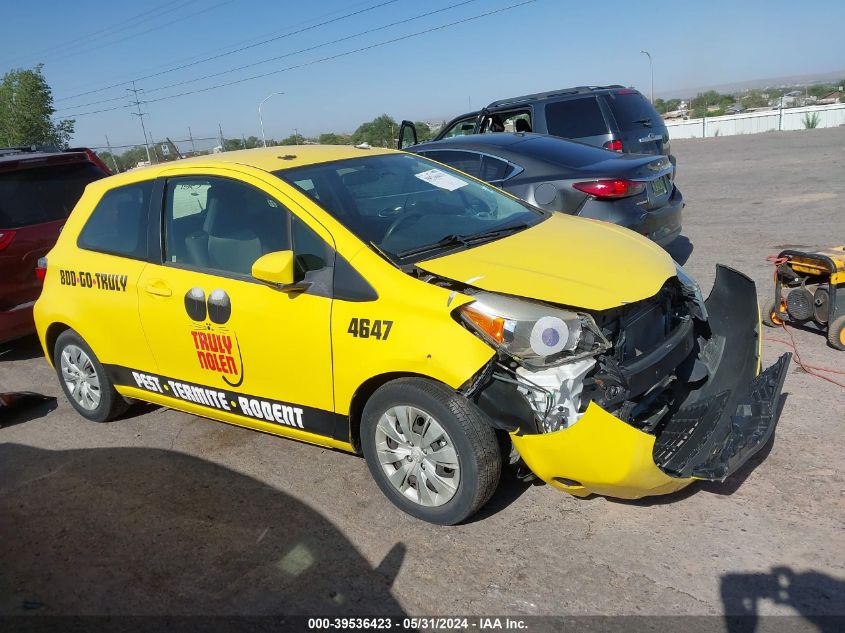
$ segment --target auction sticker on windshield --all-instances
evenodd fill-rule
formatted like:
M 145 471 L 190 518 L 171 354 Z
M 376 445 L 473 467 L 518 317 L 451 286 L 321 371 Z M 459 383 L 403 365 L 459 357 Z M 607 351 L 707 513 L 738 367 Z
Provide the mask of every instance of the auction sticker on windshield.
M 447 173 L 437 169 L 432 169 L 419 173 L 415 174 L 416 178 L 422 180 L 442 189 L 449 191 L 453 191 L 467 185 L 467 183 Z

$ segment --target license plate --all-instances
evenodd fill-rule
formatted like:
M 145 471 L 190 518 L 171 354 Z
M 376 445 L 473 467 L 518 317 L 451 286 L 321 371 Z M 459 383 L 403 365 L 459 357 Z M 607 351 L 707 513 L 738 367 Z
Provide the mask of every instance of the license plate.
M 667 187 L 666 183 L 665 178 L 662 177 L 651 182 L 653 194 L 656 196 L 661 196 L 667 193 Z

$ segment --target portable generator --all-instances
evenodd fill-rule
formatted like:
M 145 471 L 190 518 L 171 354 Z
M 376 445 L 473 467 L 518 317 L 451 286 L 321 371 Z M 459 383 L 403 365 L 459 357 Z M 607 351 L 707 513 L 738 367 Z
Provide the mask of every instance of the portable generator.
M 778 327 L 785 323 L 810 325 L 826 333 L 829 344 L 836 349 L 845 351 L 845 245 L 812 252 L 804 252 L 792 250 L 784 250 L 772 261 L 776 264 L 774 297 L 766 303 L 761 314 L 763 323 L 771 327 Z

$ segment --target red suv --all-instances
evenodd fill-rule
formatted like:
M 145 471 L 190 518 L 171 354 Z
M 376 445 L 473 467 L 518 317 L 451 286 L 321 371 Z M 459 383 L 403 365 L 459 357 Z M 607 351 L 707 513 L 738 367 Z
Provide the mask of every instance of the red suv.
M 0 148 L 0 343 L 24 336 L 34 331 L 32 307 L 41 290 L 41 284 L 36 274 L 36 264 L 54 245 L 63 225 L 88 183 L 110 175 L 109 170 L 91 150 L 81 148 L 62 151 L 47 147 L 18 147 L 14 148 Z

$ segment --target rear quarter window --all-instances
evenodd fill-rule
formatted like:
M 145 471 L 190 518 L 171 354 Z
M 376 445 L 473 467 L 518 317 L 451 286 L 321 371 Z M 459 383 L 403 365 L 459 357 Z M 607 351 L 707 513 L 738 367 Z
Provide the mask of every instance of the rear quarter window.
M 663 125 L 662 119 L 653 107 L 642 94 L 635 92 L 627 92 L 623 93 L 610 93 L 605 96 L 620 130 L 624 132 L 635 130 L 641 130 L 645 127 Z
M 65 219 L 79 200 L 87 184 L 106 176 L 102 170 L 90 163 L 73 164 L 23 169 L 0 174 L 0 228 L 16 228 Z
M 105 194 L 97 205 L 80 233 L 77 244 L 82 249 L 143 260 L 147 254 L 147 222 L 149 206 L 154 181 L 146 181 L 113 189 Z
M 591 96 L 582 98 L 565 100 L 546 104 L 545 113 L 548 133 L 552 135 L 567 138 L 579 138 L 603 135 L 609 132 L 608 127 L 596 97 Z

